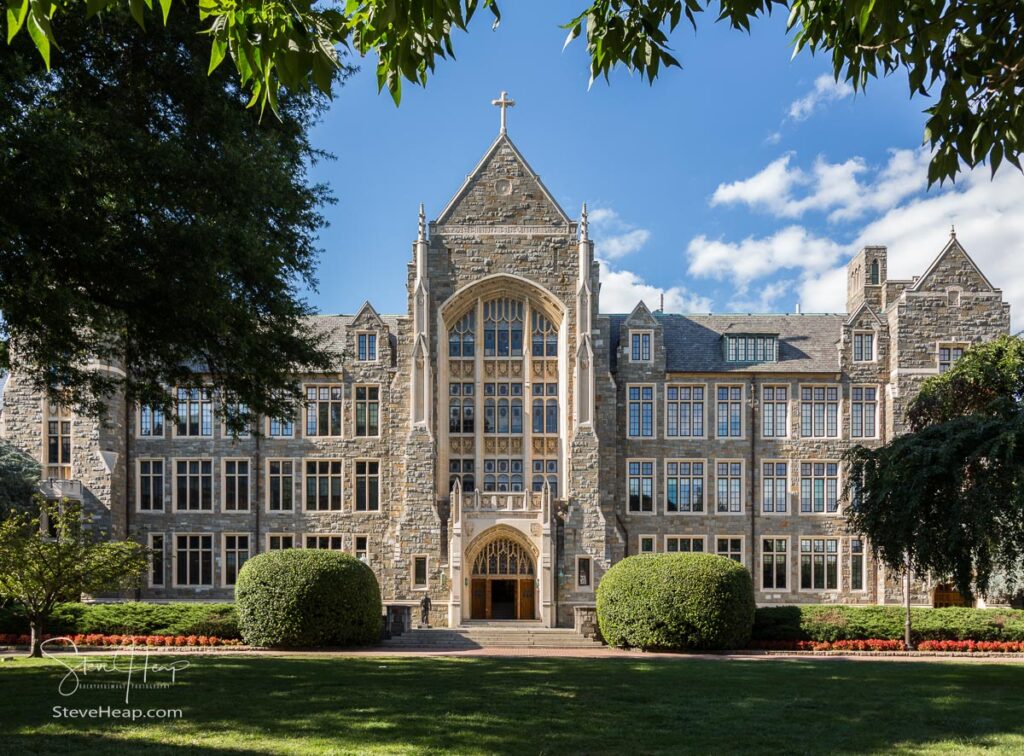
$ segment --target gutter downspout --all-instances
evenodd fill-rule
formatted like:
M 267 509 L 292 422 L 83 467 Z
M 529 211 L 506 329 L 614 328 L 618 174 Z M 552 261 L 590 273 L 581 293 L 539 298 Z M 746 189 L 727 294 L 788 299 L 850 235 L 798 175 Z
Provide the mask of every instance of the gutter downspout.
M 253 433 L 255 440 L 255 468 L 253 472 L 255 476 L 255 500 L 253 504 L 255 512 L 255 541 L 254 548 L 249 551 L 254 555 L 261 553 L 261 537 L 260 532 L 262 500 L 261 493 L 262 468 L 261 463 L 261 458 L 260 435 L 258 431 L 262 429 L 262 425 L 260 428 L 255 429 Z
M 126 395 L 124 411 L 124 432 L 125 436 L 124 463 L 125 467 L 124 490 L 125 522 L 125 530 L 124 537 L 126 541 L 129 537 L 130 529 L 131 503 L 129 496 L 131 487 L 130 480 L 131 443 L 133 427 L 129 402 Z M 136 600 L 141 600 L 141 581 L 134 591 Z
M 750 485 L 750 547 L 751 559 L 750 570 L 752 579 L 755 575 L 756 537 L 756 464 L 757 402 L 757 386 L 754 374 L 750 373 L 751 392 L 750 403 L 750 471 L 749 475 Z M 756 592 L 756 577 L 755 580 L 754 578 Z

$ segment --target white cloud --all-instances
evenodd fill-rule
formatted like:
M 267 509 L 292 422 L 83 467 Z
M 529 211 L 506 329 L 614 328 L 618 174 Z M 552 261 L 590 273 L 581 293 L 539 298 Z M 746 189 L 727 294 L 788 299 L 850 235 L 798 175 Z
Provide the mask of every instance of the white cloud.
M 785 200 L 789 197 L 794 186 L 806 182 L 803 173 L 797 168 L 790 168 L 791 153 L 775 160 L 752 177 L 727 184 L 720 184 L 716 189 L 710 201 L 712 206 L 727 204 L 743 204 L 757 208 L 767 209 L 777 215 L 785 214 Z
M 616 211 L 610 208 L 596 208 L 588 211 L 588 217 L 589 223 L 595 226 L 609 225 L 619 223 L 619 217 Z
M 728 305 L 729 310 L 736 312 L 765 313 L 778 310 L 777 301 L 785 295 L 793 290 L 795 282 L 791 280 L 780 280 L 757 287 L 756 297 L 731 299 Z
M 829 239 L 816 236 L 803 227 L 794 225 L 782 229 L 767 237 L 748 237 L 739 242 L 731 242 L 709 239 L 702 235 L 696 237 L 688 244 L 689 271 L 692 275 L 732 281 L 738 286 L 740 294 L 744 294 L 751 281 L 773 275 L 781 270 L 797 270 L 804 274 L 824 271 L 834 265 L 844 251 L 844 246 Z
M 765 138 L 764 143 L 771 145 L 775 145 L 779 143 L 782 139 L 782 133 L 779 131 L 775 131 L 770 134 Z
M 650 230 L 635 227 L 631 224 L 624 222 L 615 210 L 610 208 L 596 208 L 588 213 L 589 224 L 595 229 L 592 236 L 595 240 L 595 256 L 604 260 L 615 260 L 635 252 L 644 247 L 651 237 Z
M 619 235 L 609 236 L 595 243 L 595 255 L 607 260 L 617 259 L 637 251 L 643 247 L 650 238 L 650 232 L 645 229 L 636 229 Z
M 964 176 L 955 187 L 931 192 L 922 198 L 892 208 L 867 225 L 846 249 L 847 257 L 867 244 L 888 246 L 888 276 L 894 279 L 907 279 L 923 273 L 948 240 L 950 224 L 955 223 L 958 239 L 994 286 L 1003 290 L 1005 300 L 1010 302 L 1014 331 L 1024 327 L 1024 255 L 1024 177 L 1012 170 L 1001 170 L 992 181 L 984 167 Z M 845 265 L 807 277 L 801 284 L 800 295 L 808 310 L 845 310 Z
M 887 245 L 889 278 L 906 279 L 922 274 L 948 241 L 950 223 L 955 223 L 959 240 L 1010 304 L 1014 330 L 1024 328 L 1024 224 L 1024 176 L 1005 168 L 992 181 L 984 167 L 964 175 L 955 186 L 934 187 L 925 193 L 928 155 L 920 150 L 893 150 L 886 165 L 873 173 L 859 157 L 840 164 L 817 164 L 810 175 L 790 166 L 791 156 L 779 159 L 751 179 L 720 187 L 712 204 L 739 202 L 754 207 L 772 206 L 779 218 L 814 210 L 827 213 L 830 220 L 844 220 L 862 216 L 868 218 L 866 225 L 838 236 L 802 225 L 789 225 L 773 233 L 734 241 L 695 236 L 686 249 L 690 274 L 732 282 L 738 289 L 731 306 L 770 304 L 786 294 L 776 288 L 776 276 L 781 273 L 792 279 L 788 286 L 805 311 L 845 311 L 847 260 L 865 245 Z M 791 191 L 780 200 L 773 199 L 769 188 L 809 186 L 812 190 L 798 197 Z M 745 296 L 754 280 L 767 280 L 770 291 L 761 286 L 755 298 Z
M 916 150 L 891 150 L 888 161 L 880 168 L 872 170 L 862 158 L 855 157 L 839 163 L 831 163 L 819 156 L 809 172 L 792 165 L 793 153 L 780 157 L 749 178 L 718 185 L 710 201 L 711 205 L 745 205 L 780 218 L 799 218 L 809 212 L 827 212 L 829 222 L 845 222 L 888 208 L 925 188 L 929 153 L 924 148 Z
M 612 262 L 643 248 L 652 236 L 647 229 L 637 228 L 623 220 L 613 208 L 596 208 L 588 212 L 588 218 L 592 231 L 590 235 L 595 241 L 595 256 L 600 264 L 601 274 L 600 308 L 602 312 L 617 313 L 630 313 L 641 300 L 652 310 L 658 309 L 664 296 L 665 311 L 676 312 L 711 311 L 711 299 L 694 294 L 681 286 L 663 288 L 649 284 L 637 274 L 628 270 L 617 270 L 612 267 Z
M 796 100 L 790 104 L 788 112 L 789 118 L 796 121 L 803 121 L 810 117 L 818 108 L 824 104 L 844 99 L 854 93 L 853 87 L 845 81 L 838 82 L 830 75 L 825 74 L 820 76 L 815 80 L 813 89 L 803 97 Z
M 600 308 L 602 312 L 615 313 L 630 313 L 641 300 L 653 311 L 659 308 L 663 295 L 666 312 L 709 312 L 712 308 L 710 299 L 696 294 L 681 286 L 662 288 L 649 284 L 636 274 L 627 270 L 612 270 L 605 261 L 599 261 L 601 270 Z

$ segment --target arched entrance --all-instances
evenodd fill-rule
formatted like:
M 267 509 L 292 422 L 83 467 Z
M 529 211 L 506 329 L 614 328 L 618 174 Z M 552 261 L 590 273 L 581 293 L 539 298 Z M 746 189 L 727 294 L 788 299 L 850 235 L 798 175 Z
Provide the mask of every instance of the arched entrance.
M 959 591 L 954 584 L 938 584 L 934 589 L 932 599 L 932 604 L 934 608 L 954 607 L 971 607 L 972 603 L 967 600 Z
M 536 585 L 537 575 L 535 559 L 528 548 L 512 538 L 499 536 L 487 542 L 480 548 L 472 559 L 470 576 L 471 588 L 471 619 L 504 620 L 532 620 L 537 618 Z

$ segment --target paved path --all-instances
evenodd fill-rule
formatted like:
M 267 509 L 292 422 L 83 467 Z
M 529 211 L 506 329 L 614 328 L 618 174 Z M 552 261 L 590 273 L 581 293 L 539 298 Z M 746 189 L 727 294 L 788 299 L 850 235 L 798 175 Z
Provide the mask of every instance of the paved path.
M 378 658 L 447 657 L 538 658 L 628 658 L 636 661 L 659 660 L 672 660 L 682 662 L 693 659 L 717 661 L 800 661 L 804 662 L 827 661 L 870 661 L 934 663 L 1014 663 L 1024 665 L 1024 654 L 987 653 L 879 652 L 774 652 L 754 651 L 730 653 L 679 653 L 647 652 L 604 647 L 580 648 L 493 647 L 452 650 L 396 650 L 379 647 L 355 650 L 307 650 L 299 651 L 223 648 L 176 649 L 139 647 L 135 653 L 141 656 L 147 649 L 150 655 L 231 656 L 255 656 L 309 658 Z M 129 652 L 124 648 L 88 648 L 78 651 L 85 656 L 106 655 Z M 0 659 L 23 656 L 26 649 L 0 649 Z

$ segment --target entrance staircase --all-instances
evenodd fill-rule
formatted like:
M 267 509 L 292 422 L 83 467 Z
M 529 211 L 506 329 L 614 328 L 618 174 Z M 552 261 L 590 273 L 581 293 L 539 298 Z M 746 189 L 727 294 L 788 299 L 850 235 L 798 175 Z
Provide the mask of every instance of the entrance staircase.
M 440 628 L 414 629 L 381 642 L 380 648 L 391 650 L 434 652 L 453 651 L 468 651 L 486 648 L 592 649 L 604 647 L 598 640 L 582 636 L 572 629 L 543 627 L 540 623 L 500 621 L 481 622 L 468 622 L 463 626 L 455 628 Z

